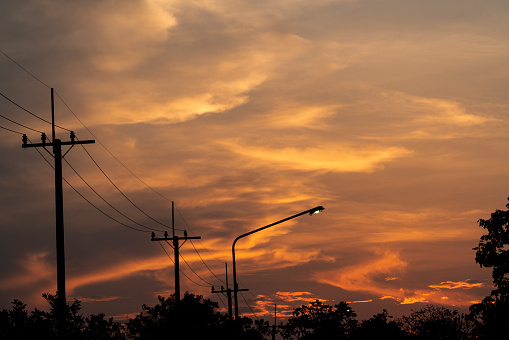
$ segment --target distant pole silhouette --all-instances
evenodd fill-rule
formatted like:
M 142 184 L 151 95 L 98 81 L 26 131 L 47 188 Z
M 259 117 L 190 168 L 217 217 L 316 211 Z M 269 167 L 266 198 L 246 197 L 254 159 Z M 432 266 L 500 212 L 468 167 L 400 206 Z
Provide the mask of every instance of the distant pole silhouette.
M 169 238 L 167 232 L 164 233 L 164 238 L 156 238 L 154 232 L 150 235 L 152 236 L 151 241 L 160 241 L 162 240 L 167 242 L 171 240 L 173 244 L 170 244 L 174 250 L 174 267 L 175 275 L 174 273 L 175 281 L 175 290 L 176 304 L 180 303 L 180 281 L 179 254 L 179 250 L 182 245 L 189 239 L 201 239 L 201 237 L 190 237 L 187 235 L 187 231 L 184 231 L 184 237 L 175 236 L 174 215 L 174 203 L 172 200 L 172 238 Z M 179 240 L 184 240 L 184 242 L 179 247 Z
M 22 148 L 42 147 L 49 152 L 46 147 L 53 146 L 52 150 L 55 163 L 54 167 L 55 173 L 54 179 L 55 181 L 55 198 L 56 220 L 56 242 L 57 264 L 57 304 L 55 309 L 59 320 L 59 336 L 64 337 L 66 299 L 65 282 L 65 250 L 63 204 L 62 169 L 62 160 L 70 149 L 77 144 L 88 144 L 95 143 L 95 140 L 76 141 L 74 132 L 70 131 L 70 137 L 71 141 L 63 142 L 55 136 L 54 92 L 54 91 L 51 87 L 52 140 L 52 142 L 46 143 L 47 138 L 45 133 L 42 133 L 41 139 L 42 143 L 31 144 L 27 144 L 28 138 L 24 133 Z M 62 145 L 70 145 L 70 147 L 62 157 Z
M 229 320 L 233 319 L 232 304 L 232 289 L 229 288 L 228 277 L 228 272 L 227 263 L 225 263 L 226 275 L 226 289 L 225 291 L 224 286 L 221 286 L 221 290 L 215 290 L 215 288 L 213 285 L 212 289 L 212 293 L 222 293 L 222 294 L 226 293 L 227 301 L 228 299 L 228 310 Z M 248 291 L 248 289 L 239 289 L 239 291 Z
M 275 304 L 274 309 L 274 323 L 272 336 L 272 340 L 275 340 L 277 325 L 277 304 Z
M 268 228 L 305 214 L 309 214 L 312 215 L 320 212 L 325 209 L 321 206 L 317 206 L 317 207 L 310 209 L 294 215 L 278 221 L 260 228 L 251 231 L 246 233 L 239 236 L 233 241 L 232 248 L 233 275 L 234 285 L 234 292 L 235 314 L 235 319 L 238 319 L 239 315 L 238 308 L 238 296 L 237 292 L 241 290 L 238 289 L 237 277 L 236 272 L 235 247 L 235 244 L 239 239 Z

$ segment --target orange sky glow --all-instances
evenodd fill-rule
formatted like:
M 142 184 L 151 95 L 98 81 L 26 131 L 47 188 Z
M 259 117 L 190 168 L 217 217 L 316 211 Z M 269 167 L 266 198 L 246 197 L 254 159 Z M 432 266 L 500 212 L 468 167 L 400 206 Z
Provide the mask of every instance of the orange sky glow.
M 40 295 L 56 291 L 54 188 L 50 154 L 21 148 L 21 132 L 37 144 L 41 131 L 51 136 L 51 126 L 24 110 L 51 121 L 50 88 L 56 89 L 55 116 L 57 125 L 74 131 L 80 140 L 95 139 L 95 144 L 73 147 L 65 157 L 63 176 L 89 203 L 64 182 L 67 296 L 81 299 L 84 312 L 125 318 L 140 312 L 142 304 L 155 305 L 158 296 L 174 292 L 173 251 L 168 244 L 150 241 L 153 228 L 160 237 L 171 224 L 171 201 L 175 201 L 175 233 L 202 237 L 181 247 L 181 290 L 201 294 L 219 303 L 220 311 L 227 312 L 225 296 L 211 293 L 211 287 L 226 286 L 225 266 L 228 262 L 228 283 L 232 287 L 231 248 L 234 237 L 316 206 L 325 206 L 323 213 L 294 219 L 240 240 L 235 247 L 240 288 L 248 288 L 239 302 L 242 315 L 272 318 L 277 303 L 279 317 L 288 318 L 295 307 L 317 300 L 332 305 L 346 300 L 363 320 L 385 310 L 398 317 L 431 303 L 467 312 L 469 306 L 491 292 L 491 270 L 476 265 L 474 248 L 483 232 L 476 221 L 505 206 L 509 195 L 508 168 L 509 67 L 509 4 L 503 1 L 428 1 L 322 0 L 311 2 L 297 0 L 251 1 L 114 0 L 78 2 L 30 0 L 5 4 L 0 14 L 0 116 L 1 137 L 0 308 L 9 308 L 14 298 L 37 308 L 48 307 Z M 57 127 L 57 137 L 67 141 L 69 132 Z M 107 216 L 138 230 L 127 228 Z

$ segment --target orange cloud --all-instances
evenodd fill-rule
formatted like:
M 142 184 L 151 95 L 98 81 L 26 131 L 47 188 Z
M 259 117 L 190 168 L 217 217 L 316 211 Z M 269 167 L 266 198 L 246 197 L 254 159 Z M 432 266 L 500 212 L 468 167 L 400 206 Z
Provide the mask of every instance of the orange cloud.
M 314 170 L 321 170 L 337 172 L 372 172 L 381 168 L 383 163 L 391 161 L 397 158 L 408 156 L 411 152 L 405 148 L 399 147 L 380 147 L 372 146 L 364 148 L 354 148 L 338 145 L 322 145 L 319 147 L 299 148 L 289 147 L 278 149 L 259 146 L 251 146 L 241 145 L 239 141 L 229 140 L 224 140 L 219 143 L 233 152 L 252 159 L 257 160 L 265 164 L 276 164 L 287 168 L 307 171 Z
M 466 289 L 483 287 L 483 284 L 477 283 L 468 283 L 468 280 L 456 282 L 450 281 L 443 282 L 438 285 L 430 285 L 430 290 L 422 289 L 413 290 L 393 287 L 393 283 L 389 284 L 387 282 L 394 282 L 397 280 L 383 280 L 386 282 L 380 282 L 377 278 L 382 274 L 391 274 L 395 272 L 404 272 L 406 268 L 407 263 L 399 258 L 399 253 L 387 250 L 383 251 L 378 250 L 377 253 L 377 259 L 337 270 L 315 273 L 314 277 L 318 282 L 325 283 L 351 291 L 360 291 L 369 293 L 374 295 L 378 295 L 381 300 L 388 299 L 392 299 L 402 304 L 410 304 L 427 302 L 463 306 L 469 305 L 474 297 L 462 291 Z M 462 289 L 458 291 L 451 291 L 446 294 L 441 290 L 444 288 L 449 290 Z
M 467 282 L 470 280 L 467 280 L 463 281 L 459 281 L 455 282 L 453 281 L 449 281 L 441 282 L 440 284 L 436 285 L 429 285 L 430 288 L 437 289 L 467 289 L 484 287 L 485 285 L 482 283 L 471 283 Z
M 314 277 L 318 282 L 325 283 L 347 290 L 373 292 L 373 290 L 382 290 L 374 280 L 373 276 L 383 274 L 389 274 L 393 272 L 401 272 L 406 269 L 407 263 L 399 258 L 399 253 L 387 250 L 383 251 L 378 250 L 377 253 L 377 259 L 367 263 L 350 266 L 338 270 L 334 270 L 325 272 L 315 273 Z
M 309 292 L 283 292 L 279 291 L 271 295 L 257 295 L 255 303 L 258 315 L 262 315 L 267 317 L 274 315 L 274 305 L 277 305 L 277 313 L 278 317 L 285 318 L 291 317 L 295 307 L 283 303 L 286 302 L 299 302 L 300 305 L 309 303 L 317 300 L 324 301 L 324 299 L 320 299 Z
M 19 265 L 23 269 L 24 273 L 13 276 L 14 277 L 6 278 L 0 280 L 0 290 L 8 290 L 14 288 L 26 287 L 32 285 L 46 283 L 53 280 L 56 276 L 54 267 L 48 263 L 48 252 L 41 252 L 39 253 L 27 254 L 24 259 L 19 261 Z

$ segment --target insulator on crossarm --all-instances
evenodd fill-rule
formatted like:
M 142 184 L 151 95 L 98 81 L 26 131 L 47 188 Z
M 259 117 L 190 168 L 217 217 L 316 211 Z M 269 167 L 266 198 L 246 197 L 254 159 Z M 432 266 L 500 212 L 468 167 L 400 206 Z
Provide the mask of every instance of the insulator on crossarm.
M 155 238 L 155 234 L 153 231 L 151 234 L 152 240 L 156 239 Z
M 46 134 L 44 133 L 42 133 L 41 138 L 42 143 L 45 144 L 45 143 L 47 139 Z
M 25 134 L 23 134 L 22 138 L 23 146 L 25 146 L 27 144 L 28 140 L 27 135 Z
M 70 138 L 72 142 L 74 142 L 76 137 L 73 131 L 70 131 Z
M 164 234 L 165 239 L 168 238 L 168 233 L 166 230 Z

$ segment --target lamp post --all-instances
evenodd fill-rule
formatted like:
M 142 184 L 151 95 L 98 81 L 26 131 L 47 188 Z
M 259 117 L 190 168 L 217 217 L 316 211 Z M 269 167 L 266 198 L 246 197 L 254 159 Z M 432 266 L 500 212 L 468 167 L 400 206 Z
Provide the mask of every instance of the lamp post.
M 235 315 L 235 319 L 238 320 L 238 286 L 236 272 L 235 249 L 235 244 L 239 239 L 260 231 L 281 223 L 300 216 L 306 214 L 312 215 L 320 212 L 324 210 L 324 207 L 320 206 L 316 207 L 294 215 L 278 221 L 260 228 L 251 231 L 246 233 L 239 236 L 233 241 L 232 248 L 233 275 L 234 287 L 234 293 Z

